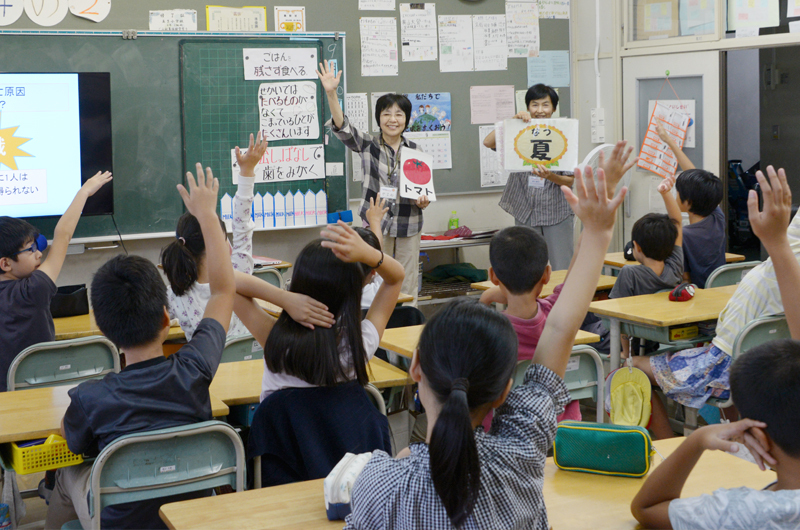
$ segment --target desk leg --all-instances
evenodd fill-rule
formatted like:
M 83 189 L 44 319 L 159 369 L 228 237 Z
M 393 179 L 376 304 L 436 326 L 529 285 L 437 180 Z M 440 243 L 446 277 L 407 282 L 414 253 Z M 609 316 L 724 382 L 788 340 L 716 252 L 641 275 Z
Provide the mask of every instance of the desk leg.
M 620 323 L 619 319 L 609 318 L 610 330 L 610 362 L 609 373 L 620 367 L 621 345 L 621 340 Z

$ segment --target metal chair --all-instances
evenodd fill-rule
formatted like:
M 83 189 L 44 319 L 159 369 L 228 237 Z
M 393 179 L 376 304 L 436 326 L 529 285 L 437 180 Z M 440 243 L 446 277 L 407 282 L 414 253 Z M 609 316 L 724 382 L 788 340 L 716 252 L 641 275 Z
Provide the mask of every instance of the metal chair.
M 708 277 L 706 281 L 705 288 L 718 287 L 738 284 L 742 279 L 746 273 L 763 262 L 759 261 L 749 261 L 747 262 L 732 263 L 723 265 L 714 270 Z
M 84 380 L 101 378 L 108 373 L 120 371 L 120 361 L 119 352 L 112 342 L 102 336 L 91 336 L 67 340 L 39 343 L 26 348 L 15 357 L 10 366 L 7 378 L 8 391 L 27 389 L 45 386 L 55 386 L 78 383 Z
M 148 500 L 228 485 L 239 491 L 244 491 L 245 477 L 245 451 L 241 439 L 232 427 L 218 420 L 123 436 L 106 446 L 93 463 L 90 478 L 89 508 L 93 529 L 101 529 L 101 513 L 105 507 L 118 504 Z M 74 520 L 61 528 L 78 528 Z
M 263 349 L 253 336 L 248 334 L 248 335 L 227 338 L 220 362 L 225 363 L 257 359 L 263 359 Z
M 364 388 L 368 396 L 372 402 L 376 407 L 381 414 L 385 416 L 387 415 L 386 406 L 382 395 L 378 388 L 373 385 L 372 383 L 368 383 Z
M 285 283 L 280 271 L 273 267 L 263 267 L 254 269 L 252 275 L 257 277 L 281 289 L 285 289 Z

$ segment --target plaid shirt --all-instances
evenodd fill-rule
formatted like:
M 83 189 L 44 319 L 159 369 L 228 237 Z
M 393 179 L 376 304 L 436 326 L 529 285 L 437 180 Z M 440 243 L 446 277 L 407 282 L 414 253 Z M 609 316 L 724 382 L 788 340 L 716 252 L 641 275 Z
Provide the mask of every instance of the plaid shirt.
M 543 476 L 547 451 L 554 441 L 557 426 L 556 417 L 569 401 L 569 393 L 562 379 L 545 367 L 534 364 L 526 371 L 524 384 L 512 391 L 503 405 L 496 410 L 489 435 L 479 426 L 475 431 L 481 471 L 478 497 L 471 514 L 461 530 L 494 529 L 549 529 L 543 494 Z M 451 529 L 452 525 L 431 480 L 429 448 L 425 443 L 410 445 L 411 456 L 396 460 L 382 451 L 376 451 L 354 484 L 351 496 L 352 513 L 346 518 L 345 530 L 366 529 Z
M 417 145 L 403 137 L 397 153 L 393 152 L 392 148 L 384 144 L 381 135 L 375 136 L 365 135 L 352 126 L 345 115 L 342 127 L 338 129 L 330 119 L 326 125 L 331 127 L 332 132 L 348 149 L 360 154 L 364 175 L 369 176 L 362 185 L 362 204 L 359 216 L 366 221 L 366 212 L 370 205 L 370 199 L 376 197 L 382 186 L 391 186 L 399 189 L 399 167 L 400 151 L 404 146 L 413 149 L 418 149 Z M 410 237 L 421 233 L 423 222 L 423 213 L 413 200 L 402 198 L 398 195 L 397 200 L 387 200 L 388 211 L 382 222 L 382 233 L 391 237 Z

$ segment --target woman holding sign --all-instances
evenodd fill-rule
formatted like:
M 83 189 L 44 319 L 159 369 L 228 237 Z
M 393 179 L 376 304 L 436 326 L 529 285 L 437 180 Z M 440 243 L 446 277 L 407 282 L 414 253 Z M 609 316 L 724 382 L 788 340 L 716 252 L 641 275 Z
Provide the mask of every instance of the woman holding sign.
M 319 65 L 318 76 L 327 95 L 332 118 L 326 125 L 330 126 L 333 133 L 346 147 L 360 155 L 365 178 L 362 184 L 362 203 L 360 215 L 366 226 L 366 214 L 371 201 L 378 202 L 378 195 L 387 201 L 388 211 L 381 228 L 384 235 L 384 251 L 403 264 L 405 275 L 402 291 L 414 296 L 413 306 L 417 302 L 419 250 L 423 217 L 422 212 L 429 204 L 428 196 L 423 195 L 415 200 L 401 198 L 398 190 L 401 170 L 401 158 L 403 150 L 416 150 L 417 145 L 402 136 L 407 127 L 412 109 L 410 101 L 404 96 L 396 94 L 387 94 L 379 98 L 376 103 L 375 116 L 381 131 L 380 136 L 372 136 L 356 129 L 345 116 L 339 102 L 337 90 L 342 74 L 341 70 L 335 76 L 329 62 Z

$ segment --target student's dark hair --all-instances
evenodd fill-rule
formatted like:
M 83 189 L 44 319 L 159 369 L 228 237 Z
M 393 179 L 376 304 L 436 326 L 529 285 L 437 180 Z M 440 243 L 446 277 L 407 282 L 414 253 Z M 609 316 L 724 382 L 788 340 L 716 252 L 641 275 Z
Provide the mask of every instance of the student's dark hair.
M 554 112 L 557 108 L 559 100 L 559 96 L 555 89 L 542 83 L 531 86 L 526 93 L 525 98 L 526 110 L 531 101 L 537 100 L 549 96 Z
M 800 457 L 800 409 L 797 405 L 800 401 L 800 340 L 782 339 L 764 343 L 751 349 L 734 361 L 730 373 L 730 384 L 733 401 L 742 417 L 764 422 L 767 426 L 765 431 L 776 444 L 789 455 L 796 458 Z
M 659 261 L 663 261 L 667 259 L 673 251 L 677 239 L 678 231 L 675 221 L 665 214 L 649 213 L 637 220 L 632 229 L 632 240 L 639 244 L 644 255 L 649 258 Z
M 431 318 L 425 326 L 420 338 L 418 356 L 421 370 L 442 407 L 431 434 L 429 446 L 431 475 L 435 489 L 440 498 L 453 525 L 458 529 L 472 512 L 477 497 L 480 481 L 480 464 L 472 425 L 471 412 L 499 398 L 505 390 L 516 366 L 518 345 L 516 334 L 507 317 L 474 300 L 460 299 L 449 303 Z
M 511 294 L 518 295 L 529 293 L 541 279 L 548 263 L 548 248 L 545 239 L 531 228 L 523 226 L 512 226 L 504 229 L 494 235 L 490 243 L 490 263 L 497 277 Z
M 406 119 L 404 129 L 408 127 L 409 122 L 412 110 L 412 105 L 409 99 L 404 94 L 388 93 L 377 99 L 374 116 L 379 127 L 380 125 L 380 115 L 384 110 L 397 104 L 404 114 Z
M 37 229 L 25 220 L 4 216 L 0 216 L 0 257 L 6 257 L 16 261 L 18 257 L 19 250 L 27 243 L 34 240 L 38 233 Z
M 144 258 L 135 255 L 127 256 L 119 255 L 109 260 L 96 271 L 91 284 L 91 301 L 97 325 L 101 332 L 120 348 L 128 348 L 148 344 L 156 339 L 163 328 L 165 307 L 168 305 L 166 287 L 155 265 Z
M 176 230 L 176 239 L 161 250 L 160 259 L 164 272 L 175 295 L 181 296 L 193 286 L 198 277 L 199 261 L 205 253 L 205 243 L 199 222 L 191 213 L 186 212 L 178 220 Z M 221 227 L 225 232 L 225 224 L 220 219 Z
M 380 251 L 382 250 L 380 242 L 375 234 L 370 230 L 363 227 L 354 227 L 354 229 L 359 236 L 368 244 L 372 247 Z M 375 268 L 364 263 L 359 263 L 365 276 L 371 272 Z
M 682 172 L 676 179 L 675 187 L 679 194 L 682 200 L 687 201 L 691 204 L 689 211 L 704 218 L 711 214 L 721 202 L 723 197 L 723 186 L 722 181 L 713 174 L 705 170 L 699 169 L 693 169 Z
M 294 266 L 290 290 L 309 296 L 326 305 L 337 321 L 331 329 L 317 326 L 313 331 L 294 321 L 287 311 L 283 311 L 271 331 L 265 344 L 264 355 L 267 366 L 272 372 L 289 374 L 316 386 L 330 386 L 349 380 L 348 362 L 342 362 L 339 346 L 346 343 L 348 356 L 352 354 L 352 365 L 357 379 L 362 386 L 368 384 L 367 365 L 367 355 L 363 345 L 361 330 L 361 294 L 365 277 L 361 267 L 356 263 L 346 263 L 336 258 L 332 251 L 321 246 L 322 239 L 317 239 L 306 245 L 298 256 Z

